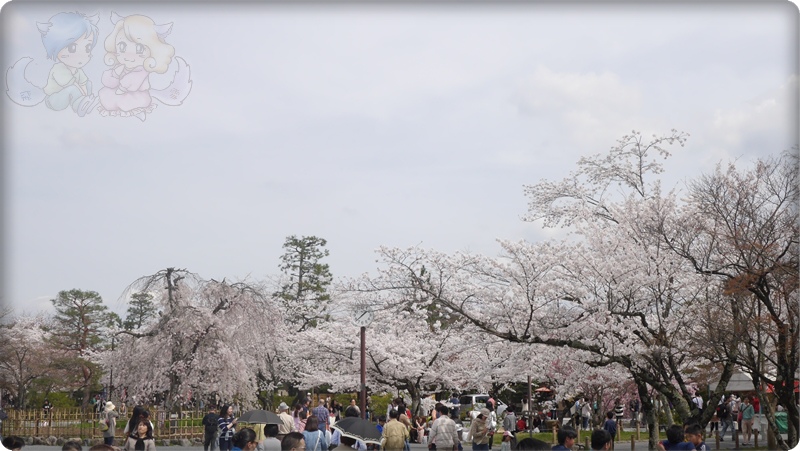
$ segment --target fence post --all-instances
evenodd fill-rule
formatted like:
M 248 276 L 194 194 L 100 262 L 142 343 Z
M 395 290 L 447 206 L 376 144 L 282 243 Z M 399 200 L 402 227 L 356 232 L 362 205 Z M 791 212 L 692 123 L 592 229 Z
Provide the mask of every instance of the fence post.
M 553 445 L 557 444 L 557 427 L 555 426 L 553 426 L 553 430 L 552 428 L 553 434 L 552 443 Z

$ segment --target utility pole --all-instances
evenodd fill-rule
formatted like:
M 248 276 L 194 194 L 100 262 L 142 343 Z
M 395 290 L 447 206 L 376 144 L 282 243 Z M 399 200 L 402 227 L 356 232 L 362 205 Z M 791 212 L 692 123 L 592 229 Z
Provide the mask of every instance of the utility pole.
M 360 332 L 361 341 L 360 346 L 360 374 L 361 392 L 360 401 L 361 417 L 362 419 L 366 418 L 366 356 L 365 352 L 366 344 L 366 327 L 361 325 Z
M 354 309 L 353 314 L 353 324 L 360 327 L 360 404 L 360 414 L 362 419 L 366 418 L 366 331 L 366 327 L 373 321 L 374 313 L 365 305 L 361 305 Z

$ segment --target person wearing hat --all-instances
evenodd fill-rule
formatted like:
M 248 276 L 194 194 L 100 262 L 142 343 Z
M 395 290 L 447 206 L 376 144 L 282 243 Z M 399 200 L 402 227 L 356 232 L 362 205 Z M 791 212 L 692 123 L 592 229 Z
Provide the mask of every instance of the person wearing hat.
M 294 420 L 292 416 L 288 413 L 289 407 L 285 402 L 281 402 L 278 408 L 279 412 L 279 417 L 281 422 L 278 426 L 278 435 L 275 437 L 279 440 L 283 440 L 284 437 L 291 432 L 294 432 Z
M 472 423 L 467 436 L 467 441 L 472 443 L 472 449 L 473 451 L 489 449 L 489 441 L 491 437 L 489 433 L 489 424 L 488 424 L 490 413 L 489 409 L 483 408 Z
M 105 403 L 105 408 L 103 412 L 103 418 L 108 426 L 107 430 L 103 431 L 104 442 L 106 445 L 113 446 L 114 442 L 115 434 L 116 419 L 120 415 L 115 411 L 116 407 L 111 400 Z
M 512 447 L 511 446 L 514 437 L 510 431 L 504 431 L 501 446 L 501 451 L 511 451 Z

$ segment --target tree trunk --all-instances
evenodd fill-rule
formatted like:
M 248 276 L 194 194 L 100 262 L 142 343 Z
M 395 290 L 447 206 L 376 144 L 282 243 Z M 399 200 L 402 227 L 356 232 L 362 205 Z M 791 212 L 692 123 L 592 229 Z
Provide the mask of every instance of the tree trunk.
M 656 439 L 656 433 L 658 426 L 657 414 L 658 416 L 657 408 L 651 400 L 646 384 L 637 382 L 637 389 L 644 418 L 649 432 L 648 449 L 656 449 L 657 440 Z
M 665 414 L 666 418 L 666 420 L 665 427 L 668 428 L 674 424 L 673 416 L 672 411 L 669 400 L 668 399 L 663 401 L 663 410 Z
M 91 369 L 86 365 L 82 365 L 83 381 L 83 397 L 81 405 L 84 410 L 88 407 L 91 394 L 91 385 L 92 373 Z M 110 400 L 110 392 L 108 396 Z

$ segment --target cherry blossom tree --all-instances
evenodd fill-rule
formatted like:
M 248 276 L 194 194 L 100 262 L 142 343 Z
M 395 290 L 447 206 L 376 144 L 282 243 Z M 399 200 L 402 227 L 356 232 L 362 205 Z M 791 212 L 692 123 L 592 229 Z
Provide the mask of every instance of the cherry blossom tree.
M 785 152 L 781 155 L 761 159 L 751 168 L 741 169 L 732 163 L 694 181 L 690 186 L 689 198 L 682 214 L 662 221 L 660 232 L 673 251 L 688 261 L 697 272 L 717 278 L 727 302 L 717 304 L 722 317 L 728 316 L 736 337 L 714 343 L 726 349 L 726 354 L 750 373 L 761 399 L 766 399 L 764 384 L 773 385 L 777 400 L 787 410 L 789 427 L 788 443 L 777 437 L 780 448 L 787 449 L 798 442 L 797 424 L 800 420 L 794 396 L 797 369 L 800 364 L 800 309 L 798 295 L 798 202 L 800 195 L 798 184 L 798 157 L 796 153 Z M 764 402 L 765 415 L 772 429 L 777 431 L 774 419 L 774 406 Z
M 50 336 L 47 320 L 42 314 L 35 316 L 25 316 L 16 318 L 13 323 L 0 326 L 0 384 L 14 396 L 16 407 L 23 409 L 26 405 L 26 395 L 32 383 L 38 379 L 44 378 L 51 371 L 52 353 L 49 348 Z
M 675 132 L 646 142 L 638 132 L 625 137 L 606 155 L 580 159 L 578 171 L 557 184 L 545 181 L 526 189 L 531 198 L 529 219 L 544 219 L 547 226 L 571 226 L 573 239 L 539 243 L 501 242 L 501 257 L 489 257 L 459 253 L 452 255 L 418 249 L 383 249 L 380 253 L 387 268 L 375 279 L 381 290 L 419 290 L 447 316 L 459 316 L 486 333 L 513 343 L 565 347 L 585 353 L 583 363 L 598 368 L 615 365 L 626 369 L 634 381 L 645 412 L 649 413 L 649 428 L 653 429 L 653 409 L 648 395 L 653 387 L 671 401 L 680 417 L 686 419 L 697 413 L 690 410 L 689 401 L 695 389 L 685 375 L 690 368 L 702 362 L 692 351 L 693 322 L 692 311 L 704 302 L 709 277 L 698 273 L 668 248 L 653 229 L 661 217 L 676 210 L 675 193 L 662 194 L 657 176 L 663 168 L 654 155 L 668 156 L 665 145 L 684 142 L 687 135 Z M 730 361 L 723 369 L 723 378 L 734 370 Z
M 669 134 L 659 136 L 654 134 L 649 141 L 635 130 L 619 139 L 615 145 L 606 153 L 580 158 L 577 164 L 577 170 L 558 182 L 542 180 L 535 184 L 525 186 L 524 191 L 529 198 L 528 213 L 524 219 L 528 221 L 543 220 L 544 227 L 569 226 L 578 221 L 585 221 L 592 218 L 615 222 L 619 219 L 609 210 L 609 206 L 616 200 L 634 195 L 644 200 L 660 194 L 660 183 L 657 176 L 665 171 L 658 159 L 666 159 L 671 155 L 665 146 L 677 144 L 683 147 L 689 135 L 673 129 Z
M 190 393 L 196 397 L 211 397 L 218 394 L 222 399 L 237 399 L 246 404 L 254 404 L 260 383 L 270 385 L 258 379 L 258 374 L 269 374 L 269 358 L 264 358 L 273 342 L 281 338 L 276 325 L 282 322 L 276 303 L 265 295 L 262 287 L 244 282 L 205 280 L 185 270 L 168 268 L 153 275 L 139 279 L 131 286 L 138 291 L 152 293 L 161 315 L 155 324 L 138 331 L 119 330 L 122 343 L 102 358 L 111 365 L 119 376 L 119 385 L 124 385 L 138 403 L 164 396 L 168 409 L 180 402 Z
M 577 171 L 558 183 L 543 181 L 525 189 L 530 199 L 528 220 L 543 219 L 546 227 L 577 224 L 581 237 L 596 240 L 602 236 L 612 239 L 628 236 L 632 238 L 631 244 L 638 247 L 647 242 L 653 251 L 644 252 L 656 260 L 669 249 L 658 236 L 657 229 L 663 218 L 674 214 L 678 207 L 675 192 L 663 194 L 658 176 L 663 172 L 663 166 L 658 162 L 657 157 L 670 157 L 665 147 L 676 143 L 683 146 L 688 135 L 673 130 L 669 135 L 654 136 L 648 141 L 638 132 L 625 136 L 607 153 L 579 160 Z M 685 373 L 687 368 L 680 369 L 674 366 L 676 358 L 668 359 L 672 369 L 669 373 L 687 401 L 693 390 L 681 380 L 681 374 Z M 724 383 L 732 375 L 734 361 L 727 361 L 721 372 L 721 378 Z M 677 400 L 678 413 L 685 419 L 684 403 L 669 396 L 669 390 L 665 394 L 674 404 Z M 703 299 L 702 283 L 694 289 L 696 299 Z M 715 404 L 723 392 L 720 386 L 709 402 Z M 707 422 L 713 412 L 708 408 L 700 421 Z M 670 307 L 670 302 L 664 302 L 664 314 L 675 309 Z M 678 279 L 671 275 L 665 282 L 674 285 Z M 671 268 L 681 267 L 677 262 L 670 262 Z M 664 270 L 658 270 L 659 275 L 665 274 Z M 665 287 L 663 280 L 658 286 Z M 658 366 L 654 360 L 650 365 Z M 669 295 L 663 299 L 669 301 Z M 630 222 L 627 226 L 622 221 Z
M 374 319 L 367 329 L 366 361 L 367 365 L 367 384 L 371 392 L 407 392 L 410 398 L 412 412 L 419 412 L 422 398 L 446 389 L 473 387 L 491 385 L 490 369 L 493 361 L 487 357 L 487 347 L 490 343 L 485 334 L 472 328 L 457 317 L 449 317 L 431 306 L 431 302 L 412 288 L 407 290 L 379 289 L 375 280 L 365 277 L 348 281 L 339 290 L 343 299 L 340 305 L 344 313 L 355 305 L 366 305 L 374 314 Z M 348 316 L 341 315 L 338 321 L 305 331 L 302 340 L 310 345 L 309 363 L 300 370 L 299 378 L 308 386 L 327 384 L 335 391 L 358 389 L 360 382 L 358 375 L 360 370 L 359 351 L 359 328 L 349 323 Z

